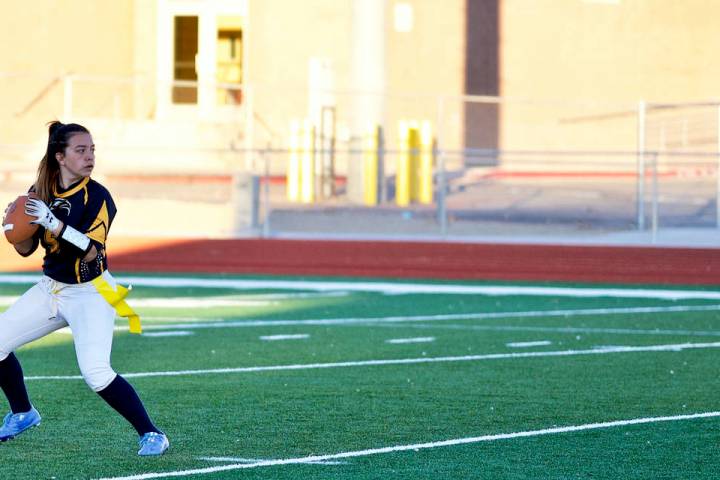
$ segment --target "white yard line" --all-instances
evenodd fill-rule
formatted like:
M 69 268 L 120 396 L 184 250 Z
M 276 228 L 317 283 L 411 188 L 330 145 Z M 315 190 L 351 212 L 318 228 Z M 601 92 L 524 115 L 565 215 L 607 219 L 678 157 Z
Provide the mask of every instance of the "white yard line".
M 323 455 L 312 455 L 303 457 L 273 460 L 265 460 L 252 463 L 238 463 L 212 467 L 174 471 L 147 473 L 117 477 L 106 477 L 98 480 L 145 480 L 157 478 L 177 477 L 215 473 L 225 471 L 295 464 L 303 464 L 377 455 L 472 444 L 476 443 L 497 441 L 585 431 L 664 422 L 683 421 L 720 417 L 720 412 L 715 411 L 695 414 L 640 418 L 575 425 L 535 430 L 477 436 L 430 442 L 342 452 Z
M 263 459 L 240 458 L 234 457 L 198 457 L 199 461 L 200 460 L 211 462 L 236 463 L 255 463 L 260 462 L 271 461 L 273 460 Z M 340 465 L 347 464 L 347 462 L 329 461 L 309 461 L 305 463 L 311 464 L 324 465 Z
M 144 297 L 136 298 L 131 295 L 130 301 L 134 307 L 153 308 L 198 308 L 221 307 L 244 307 L 277 305 L 280 301 L 288 300 L 328 298 L 348 296 L 351 292 L 330 292 L 307 292 L 287 293 L 257 294 L 237 296 L 217 296 L 203 297 L 199 296 L 177 297 Z M 20 295 L 0 295 L 0 306 L 10 306 L 18 299 Z
M 514 342 L 506 343 L 506 346 L 513 348 L 525 348 L 539 346 L 547 346 L 553 343 L 550 341 L 531 341 L 527 342 Z
M 267 461 L 267 459 L 240 458 L 238 457 L 197 457 L 197 459 L 203 461 L 220 462 L 243 463 L 253 463 L 261 461 Z
M 276 293 L 254 294 L 246 295 L 246 298 L 254 298 L 266 300 L 286 300 L 307 299 L 311 299 L 333 297 L 342 297 L 350 295 L 350 292 L 346 291 L 323 291 L 321 292 L 307 292 L 285 293 Z
M 368 322 L 367 326 L 376 326 L 390 328 L 403 328 L 422 329 L 443 330 L 482 331 L 532 332 L 553 333 L 567 333 L 574 334 L 581 333 L 602 334 L 661 335 L 684 336 L 720 336 L 720 331 L 714 330 L 646 329 L 604 328 L 582 327 L 555 327 L 533 326 L 497 326 L 487 325 L 435 324 L 404 324 L 373 322 Z
M 544 351 L 532 352 L 502 353 L 460 356 L 430 357 L 356 361 L 282 365 L 190 370 L 123 373 L 123 377 L 128 378 L 155 377 L 164 377 L 196 375 L 243 373 L 273 371 L 302 370 L 356 367 L 457 362 L 549 357 L 558 357 L 624 353 L 659 352 L 676 352 L 692 349 L 720 348 L 720 341 L 711 343 L 691 343 L 656 345 L 640 346 L 617 346 L 579 350 Z M 78 375 L 64 376 L 26 376 L 25 380 L 81 380 L 82 376 Z
M 301 320 L 281 320 L 293 322 L 350 322 L 354 323 L 377 320 L 382 321 L 402 322 L 403 321 L 412 322 L 426 320 L 452 320 L 496 318 L 531 317 L 569 317 L 575 315 L 619 315 L 637 313 L 665 313 L 688 312 L 711 312 L 720 311 L 720 305 L 673 305 L 675 306 L 599 308 L 590 308 L 559 310 L 535 310 L 515 312 L 487 312 L 426 315 L 412 315 L 388 317 L 364 318 L 336 318 Z M 190 322 L 227 321 L 223 318 L 162 316 L 150 315 L 143 315 L 144 319 L 153 321 L 166 322 L 181 320 Z M 273 320 L 246 320 L 258 322 L 273 322 Z
M 394 323 L 432 321 L 500 319 L 507 318 L 563 317 L 578 316 L 607 315 L 644 313 L 668 313 L 687 312 L 720 311 L 720 305 L 700 306 L 641 307 L 553 310 L 542 310 L 511 312 L 490 312 L 454 314 L 402 316 L 355 318 L 342 318 L 295 320 L 253 320 L 227 321 L 223 319 L 208 319 L 202 322 L 184 322 L 161 324 L 147 324 L 142 328 L 150 330 L 195 329 L 232 328 L 267 326 L 322 325 L 352 325 L 374 323 Z M 128 330 L 127 326 L 118 326 L 115 330 Z M 143 318 L 150 320 L 157 317 L 148 316 Z M 168 317 L 158 317 L 166 320 Z
M 279 300 L 267 300 L 238 298 L 218 297 L 193 297 L 164 297 L 142 298 L 133 298 L 129 300 L 133 307 L 140 308 L 186 309 L 191 308 L 243 307 L 265 307 L 280 304 Z M 13 304 L 20 296 L 0 296 L 0 306 L 8 306 Z
M 175 331 L 157 332 L 148 332 L 143 334 L 143 336 L 148 337 L 164 337 L 185 336 L 189 336 L 194 335 L 194 332 L 185 330 L 173 330 Z
M 405 338 L 389 339 L 384 342 L 392 344 L 399 344 L 422 343 L 429 343 L 435 341 L 435 337 L 414 337 L 412 338 Z
M 211 288 L 223 288 L 245 290 L 257 290 L 262 289 L 328 291 L 352 291 L 373 292 L 389 294 L 447 294 L 505 296 L 510 295 L 579 297 L 651 298 L 671 300 L 692 299 L 720 300 L 720 291 L 700 290 L 647 289 L 639 288 L 598 288 L 511 286 L 385 282 L 302 281 L 285 280 L 239 279 L 212 279 L 202 278 L 117 276 L 117 280 L 122 283 L 139 286 L 175 288 L 182 287 Z M 1 274 L 0 283 L 11 284 L 27 284 L 37 282 L 41 276 L 22 274 Z
M 200 297 L 191 296 L 187 297 L 140 298 L 128 299 L 133 307 L 150 308 L 202 308 L 225 307 L 256 307 L 276 305 L 280 302 L 276 300 L 254 300 L 238 298 L 216 297 Z
M 274 341 L 287 340 L 302 339 L 306 339 L 310 337 L 310 334 L 277 334 L 279 335 L 274 335 L 260 336 L 259 338 L 264 341 Z

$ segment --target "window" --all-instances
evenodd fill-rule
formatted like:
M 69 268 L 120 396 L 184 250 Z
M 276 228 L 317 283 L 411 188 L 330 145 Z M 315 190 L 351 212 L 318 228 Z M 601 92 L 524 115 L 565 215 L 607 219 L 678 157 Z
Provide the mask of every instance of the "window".
M 173 79 L 176 81 L 190 81 L 197 82 L 196 61 L 196 56 L 198 52 L 198 16 L 176 16 L 174 19 L 174 74 Z M 193 104 L 197 103 L 197 86 L 173 86 L 173 103 L 186 104 Z
M 218 20 L 217 51 L 217 66 L 216 79 L 219 84 L 217 101 L 219 105 L 235 105 L 241 103 L 242 97 L 240 87 L 242 80 L 243 34 L 242 29 L 242 19 L 238 16 L 220 16 Z

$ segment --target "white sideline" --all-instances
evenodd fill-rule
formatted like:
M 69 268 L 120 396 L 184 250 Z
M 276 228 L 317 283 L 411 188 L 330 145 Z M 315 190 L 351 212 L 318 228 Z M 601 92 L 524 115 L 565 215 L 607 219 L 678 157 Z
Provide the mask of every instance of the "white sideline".
M 340 325 L 394 323 L 432 321 L 500 319 L 509 318 L 560 317 L 641 313 L 665 313 L 715 311 L 720 311 L 720 305 L 706 305 L 700 306 L 641 307 L 605 308 L 533 311 L 499 312 L 403 316 L 352 318 L 312 319 L 300 320 L 253 320 L 227 321 L 221 318 L 203 322 L 184 322 L 161 324 L 149 324 L 142 326 L 146 330 L 201 329 L 270 326 L 319 325 Z M 128 326 L 117 326 L 116 330 L 123 331 L 128 330 Z M 148 316 L 143 318 L 150 320 L 157 318 L 167 318 Z
M 649 298 L 671 300 L 694 299 L 720 300 L 720 291 L 700 290 L 647 289 L 639 288 L 598 288 L 511 286 L 483 285 L 410 283 L 400 282 L 363 282 L 280 280 L 244 279 L 209 279 L 186 277 L 153 277 L 117 276 L 117 280 L 122 283 L 128 283 L 136 286 L 171 287 L 222 288 L 245 290 L 271 289 L 288 290 L 333 291 L 354 291 L 375 292 L 387 294 L 460 294 L 500 296 L 509 295 L 584 297 Z M 0 283 L 13 284 L 22 284 L 35 283 L 40 279 L 40 275 L 19 274 L 0 274 Z
M 662 298 L 674 300 L 683 299 L 705 299 L 720 300 L 720 291 L 652 289 L 546 287 L 514 286 L 430 284 L 394 282 L 298 281 L 217 279 L 124 277 L 119 280 L 133 285 L 168 287 L 188 286 L 218 288 L 218 287 L 244 289 L 276 289 L 334 291 L 361 291 L 391 294 L 459 294 L 552 296 L 593 297 L 603 296 L 627 298 Z
M 243 373 L 273 371 L 318 369 L 413 364 L 476 361 L 521 358 L 556 357 L 621 353 L 652 352 L 677 352 L 688 349 L 720 348 L 720 341 L 711 343 L 691 343 L 639 346 L 612 346 L 582 350 L 544 351 L 488 354 L 461 356 L 432 357 L 339 362 L 246 367 L 195 370 L 125 373 L 121 374 L 126 378 L 157 377 L 236 373 Z M 26 376 L 25 380 L 81 380 L 83 376 L 77 375 L 71 376 Z
M 592 430 L 653 423 L 720 417 L 720 412 L 715 411 L 695 414 L 642 418 L 612 421 L 526 431 L 469 437 L 440 441 L 343 452 L 323 455 L 313 455 L 304 457 L 261 461 L 253 463 L 242 463 L 187 470 L 138 474 L 134 475 L 117 477 L 107 477 L 97 480 L 141 480 L 215 473 L 225 471 L 284 465 L 295 464 L 303 464 L 391 453 L 452 446 L 519 438 Z

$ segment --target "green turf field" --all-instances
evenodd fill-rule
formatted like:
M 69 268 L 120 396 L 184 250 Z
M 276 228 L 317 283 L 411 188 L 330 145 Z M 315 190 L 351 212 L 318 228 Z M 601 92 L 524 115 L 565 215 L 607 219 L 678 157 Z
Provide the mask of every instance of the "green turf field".
M 0 446 L 2 479 L 178 478 L 233 479 L 439 479 L 720 479 L 720 376 L 720 289 L 552 284 L 406 281 L 312 278 L 177 276 L 134 276 L 131 303 L 143 316 L 143 336 L 127 334 L 125 319 L 118 319 L 112 366 L 134 384 L 155 420 L 171 439 L 171 449 L 161 458 L 138 458 L 134 431 L 80 380 L 69 332 L 59 331 L 18 351 L 32 399 L 43 417 L 42 425 Z M 21 275 L 0 275 L 0 311 L 29 286 Z

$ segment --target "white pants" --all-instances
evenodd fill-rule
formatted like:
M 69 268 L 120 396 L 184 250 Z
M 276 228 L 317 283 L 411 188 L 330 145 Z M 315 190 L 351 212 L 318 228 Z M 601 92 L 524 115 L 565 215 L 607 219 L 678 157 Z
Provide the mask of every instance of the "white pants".
M 76 354 L 82 376 L 90 388 L 96 392 L 102 390 L 112 382 L 116 375 L 110 365 L 110 361 L 115 315 L 115 310 L 97 291 L 90 282 L 79 284 L 64 284 L 44 276 L 40 281 L 21 296 L 10 308 L 0 315 L 0 361 L 4 360 L 8 355 L 19 347 L 66 326 L 71 328 Z M 115 281 L 107 271 L 102 275 L 112 286 L 116 286 Z

